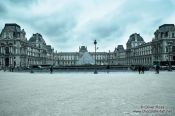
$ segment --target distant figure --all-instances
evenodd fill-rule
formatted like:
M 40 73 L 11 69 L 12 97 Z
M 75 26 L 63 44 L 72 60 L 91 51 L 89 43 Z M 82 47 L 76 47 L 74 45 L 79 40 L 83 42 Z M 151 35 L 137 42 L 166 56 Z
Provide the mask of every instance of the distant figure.
M 158 66 L 160 65 L 156 65 L 156 73 L 159 74 L 160 67 Z
M 107 69 L 107 73 L 109 73 L 110 66 L 108 64 L 106 68 Z
M 144 71 L 145 69 L 143 65 L 141 68 L 143 75 L 144 73 Z
M 6 67 L 4 67 L 4 73 L 6 71 Z
M 138 67 L 139 75 L 141 71 L 141 66 Z
M 11 70 L 13 71 L 11 72 L 14 72 L 14 68 L 13 65 Z
M 34 73 L 33 68 L 32 66 L 30 72 L 30 73 Z
M 11 66 L 9 66 L 8 70 L 11 72 Z
M 53 72 L 53 67 L 51 65 L 50 70 L 51 75 Z

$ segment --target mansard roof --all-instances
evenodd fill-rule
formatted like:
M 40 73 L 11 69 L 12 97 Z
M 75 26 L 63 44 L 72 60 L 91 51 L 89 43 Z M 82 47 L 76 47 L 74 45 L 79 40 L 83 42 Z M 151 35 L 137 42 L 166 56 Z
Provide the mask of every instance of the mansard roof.
M 174 24 L 164 24 L 160 26 L 159 25 L 159 29 L 165 27 L 174 27 Z
M 20 32 L 21 31 L 21 27 L 17 24 L 15 23 L 6 23 L 4 28 L 3 31 L 9 31 L 16 32 Z
M 130 35 L 129 40 L 126 42 L 129 43 L 135 41 L 137 41 L 144 42 L 143 38 L 139 35 L 141 34 L 133 33 L 135 34 Z
M 87 47 L 83 46 L 82 45 L 79 49 L 79 52 L 88 52 Z
M 123 46 L 124 45 L 118 45 L 117 48 L 116 47 L 114 52 L 124 52 L 125 50 Z
M 155 33 L 154 34 L 158 32 L 164 32 L 162 33 L 169 31 L 174 31 L 175 29 L 175 25 L 173 24 L 164 24 L 160 26 L 159 25 L 159 29 L 155 31 Z
M 11 26 L 20 28 L 20 26 L 18 24 L 14 23 L 7 23 L 6 22 L 5 27 Z
M 29 42 L 34 43 L 41 43 L 46 44 L 44 39 L 43 38 L 41 34 L 37 33 L 36 34 L 32 34 L 34 35 L 29 39 Z
M 137 38 L 137 41 L 144 41 L 142 37 L 141 38 L 140 34 L 135 33 L 130 36 L 131 40 L 129 41 L 136 41 Z

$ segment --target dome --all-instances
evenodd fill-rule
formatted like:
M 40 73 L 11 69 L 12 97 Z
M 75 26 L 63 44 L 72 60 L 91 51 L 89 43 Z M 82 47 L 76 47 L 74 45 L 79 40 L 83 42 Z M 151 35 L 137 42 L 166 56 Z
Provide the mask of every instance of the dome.
M 135 33 L 131 35 L 130 36 L 128 42 L 137 41 L 144 41 L 142 37 L 141 38 L 140 34 Z
M 140 35 L 140 34 L 135 33 L 131 35 L 130 34 L 129 40 L 127 42 L 127 49 L 133 48 L 144 43 L 145 43 L 143 39 Z
M 37 33 L 35 34 L 33 34 L 33 35 L 29 40 L 30 43 L 39 43 L 46 44 L 44 39 L 43 38 L 41 34 Z

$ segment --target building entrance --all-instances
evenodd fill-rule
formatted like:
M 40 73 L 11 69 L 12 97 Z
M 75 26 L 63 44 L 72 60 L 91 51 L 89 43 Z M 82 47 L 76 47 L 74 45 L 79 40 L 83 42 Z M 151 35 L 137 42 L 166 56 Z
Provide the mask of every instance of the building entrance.
M 5 58 L 5 66 L 8 67 L 9 65 L 9 58 Z

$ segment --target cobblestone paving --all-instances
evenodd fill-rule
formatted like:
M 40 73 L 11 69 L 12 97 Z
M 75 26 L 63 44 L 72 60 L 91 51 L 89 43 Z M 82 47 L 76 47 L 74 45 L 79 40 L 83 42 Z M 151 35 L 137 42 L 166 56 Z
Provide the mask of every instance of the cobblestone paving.
M 159 74 L 155 74 L 154 72 L 145 72 L 145 74 L 139 74 L 136 72 L 113 72 L 108 74 L 106 73 L 99 73 L 95 75 L 92 73 L 55 73 L 51 74 L 47 73 L 36 73 L 32 74 L 28 73 L 20 73 L 0 72 L 0 116 L 175 116 L 175 72 L 168 72 L 164 71 Z

